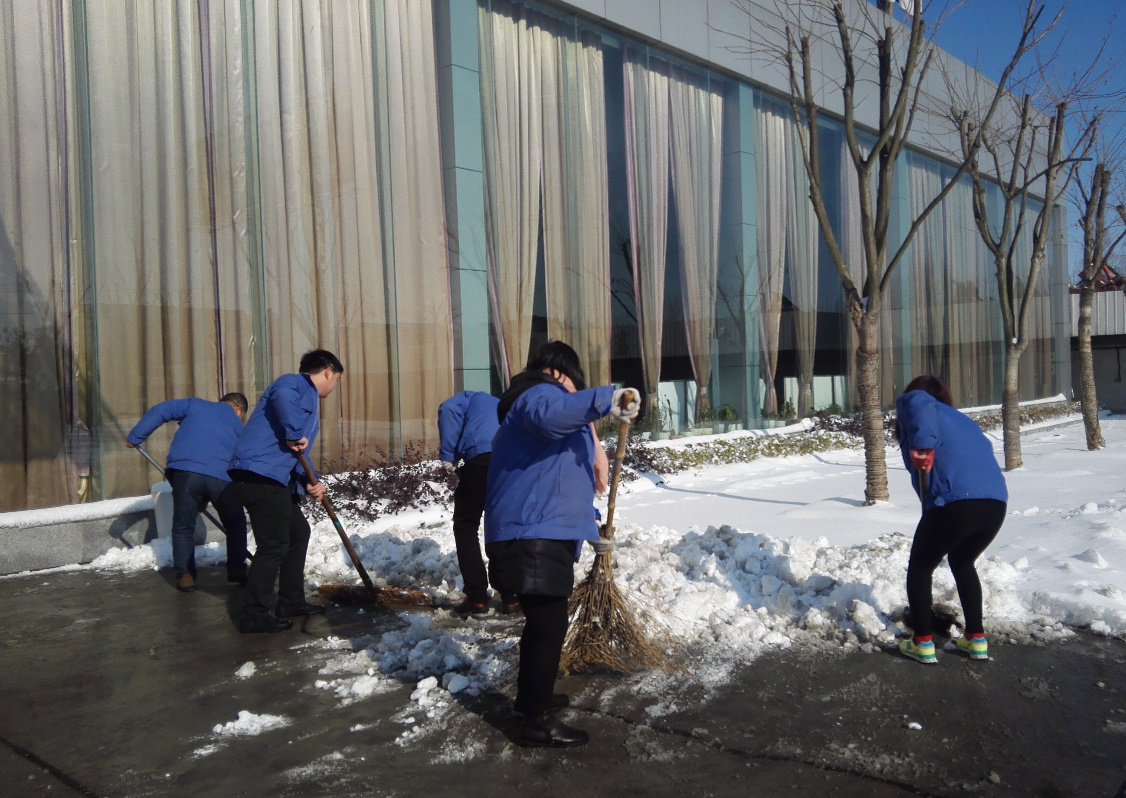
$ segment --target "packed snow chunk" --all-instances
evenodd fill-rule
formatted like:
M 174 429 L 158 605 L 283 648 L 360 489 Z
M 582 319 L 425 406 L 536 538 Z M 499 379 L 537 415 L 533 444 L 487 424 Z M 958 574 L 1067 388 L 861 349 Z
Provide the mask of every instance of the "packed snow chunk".
M 873 606 L 863 601 L 855 600 L 850 604 L 849 619 L 855 624 L 858 638 L 863 642 L 867 642 L 876 638 L 885 629 L 885 624 Z
M 241 679 L 245 679 L 254 675 L 256 671 L 256 667 L 254 661 L 248 661 L 235 671 L 235 676 Z
M 240 710 L 237 720 L 214 726 L 212 732 L 221 737 L 252 736 L 268 731 L 285 727 L 292 723 L 291 719 L 284 716 L 277 716 L 265 714 L 257 715 L 246 710 Z
M 1108 567 L 1108 563 L 1103 557 L 1099 551 L 1093 548 L 1090 548 L 1079 554 L 1075 555 L 1075 559 L 1090 563 L 1098 568 L 1103 569 Z
M 447 673 L 443 680 L 444 685 L 450 694 L 456 694 L 462 691 L 469 686 L 470 682 L 468 678 L 461 674 Z
M 1082 514 L 1095 514 L 1099 512 L 1099 505 L 1095 502 L 1087 502 L 1080 508 L 1079 512 Z
M 436 702 L 437 699 L 431 695 L 431 691 L 438 687 L 438 681 L 436 677 L 431 676 L 423 679 L 419 682 L 410 697 L 411 701 L 416 702 L 423 706 L 428 706 Z

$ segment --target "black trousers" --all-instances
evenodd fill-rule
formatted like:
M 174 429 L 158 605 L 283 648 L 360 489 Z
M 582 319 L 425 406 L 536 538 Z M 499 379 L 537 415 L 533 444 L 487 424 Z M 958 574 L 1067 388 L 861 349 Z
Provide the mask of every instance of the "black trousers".
M 485 601 L 488 596 L 488 578 L 479 538 L 480 525 L 485 506 L 489 463 L 492 455 L 485 453 L 466 461 L 458 471 L 459 481 L 454 493 L 453 527 L 457 557 L 464 584 L 464 594 L 471 600 Z
M 235 480 L 234 485 L 240 500 L 249 515 L 257 550 L 249 568 L 243 608 L 244 616 L 266 615 L 274 609 L 274 583 L 278 582 L 277 605 L 289 607 L 299 607 L 305 604 L 304 581 L 304 568 L 310 533 L 310 527 L 299 506 L 297 495 L 288 487 L 276 482 L 244 482 Z
M 553 693 L 563 645 L 568 627 L 568 597 L 533 595 L 519 595 L 520 604 L 525 616 L 525 625 L 520 641 L 520 657 L 517 681 L 517 693 L 513 709 L 526 715 L 536 714 L 548 710 Z
M 918 637 L 932 633 L 932 576 L 943 557 L 947 557 L 955 580 L 965 619 L 965 632 L 970 633 L 983 633 L 981 585 L 974 563 L 995 538 L 1004 521 L 1007 507 L 1004 502 L 987 499 L 966 499 L 930 509 L 924 513 L 918 525 L 912 545 L 907 575 L 907 594 L 914 627 L 913 632 Z

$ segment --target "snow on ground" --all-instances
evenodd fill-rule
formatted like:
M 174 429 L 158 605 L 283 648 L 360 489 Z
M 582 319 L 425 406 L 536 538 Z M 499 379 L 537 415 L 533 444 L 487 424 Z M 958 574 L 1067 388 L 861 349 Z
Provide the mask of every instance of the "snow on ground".
M 862 505 L 864 466 L 861 451 L 844 450 L 699 469 L 662 478 L 651 476 L 623 485 L 618 498 L 615 562 L 618 582 L 633 591 L 638 606 L 653 612 L 692 657 L 693 678 L 707 686 L 723 682 L 734 667 L 771 650 L 825 645 L 866 650 L 893 642 L 906 598 L 904 581 L 911 540 L 920 509 L 896 449 L 887 450 L 891 501 L 870 508 Z M 1037 426 L 1023 436 L 1024 467 L 1006 475 L 1011 497 L 1006 525 L 978 565 L 983 584 L 987 633 L 995 645 L 1053 640 L 1070 636 L 1069 626 L 1081 626 L 1102 634 L 1126 637 L 1126 417 L 1120 415 L 1102 422 L 1108 449 L 1087 452 L 1081 424 Z M 390 632 L 304 643 L 318 657 L 309 688 L 328 691 L 343 705 L 396 689 L 403 681 L 415 686 L 408 703 L 391 721 L 403 725 L 401 745 L 423 736 L 453 703 L 451 693 L 511 692 L 520 623 L 494 617 L 461 621 L 443 611 L 401 613 L 402 626 Z M 427 589 L 444 604 L 460 598 L 450 507 L 433 507 L 368 522 L 341 518 L 366 567 L 378 583 Z M 330 521 L 315 523 L 307 563 L 309 585 L 358 582 Z M 89 567 L 123 569 L 168 566 L 169 544 L 159 541 L 150 546 L 108 552 Z M 944 565 L 935 573 L 935 604 L 958 608 L 951 572 Z M 652 673 L 634 678 L 628 688 L 661 696 L 666 677 Z M 222 562 L 222 543 L 196 549 L 200 563 Z M 588 549 L 576 567 L 576 578 L 584 577 L 592 557 Z M 649 711 L 672 711 L 675 692 L 670 697 Z M 999 430 L 990 434 L 998 458 L 1002 457 Z

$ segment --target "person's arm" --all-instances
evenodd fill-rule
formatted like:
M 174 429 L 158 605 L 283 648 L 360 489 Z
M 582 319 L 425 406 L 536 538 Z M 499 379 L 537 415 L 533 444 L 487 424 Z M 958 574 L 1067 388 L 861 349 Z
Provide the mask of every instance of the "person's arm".
M 933 462 L 933 451 L 940 442 L 938 419 L 938 400 L 923 391 L 912 391 L 901 396 L 897 401 L 897 418 L 900 429 L 902 450 L 910 453 L 911 465 L 917 470 L 921 468 L 929 469 Z M 930 452 L 930 457 L 915 455 L 921 453 Z
M 144 442 L 157 428 L 170 421 L 182 421 L 187 414 L 191 399 L 185 398 L 160 402 L 149 409 L 126 436 L 126 445 L 132 448 Z
M 594 442 L 595 452 L 595 458 L 593 466 L 595 481 L 596 495 L 601 495 L 606 491 L 609 480 L 609 466 L 608 457 L 592 422 L 590 426 L 591 434 Z
M 609 412 L 614 392 L 612 385 L 568 393 L 549 385 L 540 385 L 530 389 L 521 396 L 513 410 L 519 406 L 520 419 L 527 430 L 540 437 L 551 440 L 562 438 L 585 427 L 591 422 L 603 417 Z

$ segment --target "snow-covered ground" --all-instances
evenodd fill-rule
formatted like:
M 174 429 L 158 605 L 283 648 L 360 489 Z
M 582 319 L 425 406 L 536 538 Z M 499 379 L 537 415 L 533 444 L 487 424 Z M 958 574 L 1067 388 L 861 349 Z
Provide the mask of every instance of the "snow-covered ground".
M 904 577 L 919 506 L 896 450 L 888 449 L 890 503 L 863 507 L 863 453 L 846 449 L 635 480 L 623 486 L 617 503 L 617 581 L 632 590 L 638 604 L 653 612 L 692 656 L 692 678 L 707 685 L 722 682 L 735 666 L 777 648 L 826 645 L 865 649 L 892 643 L 906 599 Z M 1023 441 L 1024 467 L 1007 475 L 1011 498 L 1007 523 L 978 566 L 984 588 L 986 629 L 993 646 L 1064 638 L 1077 625 L 1105 635 L 1126 636 L 1126 416 L 1103 420 L 1107 449 L 1087 452 L 1081 424 L 1044 426 L 1027 431 Z M 391 690 L 406 680 L 417 685 L 397 721 L 405 724 L 404 745 L 421 735 L 450 706 L 450 693 L 507 690 L 514 671 L 519 623 L 493 618 L 460 622 L 443 611 L 404 613 L 401 629 L 349 639 L 330 637 L 310 647 L 321 666 L 307 688 L 329 691 L 344 705 Z M 343 521 L 365 565 L 376 580 L 395 586 L 422 587 L 448 603 L 460 597 L 450 507 L 433 507 L 366 523 L 344 516 Z M 316 523 L 306 566 L 310 586 L 358 581 L 328 520 Z M 134 570 L 169 565 L 170 547 L 163 541 L 131 550 L 114 549 L 85 568 Z M 959 607 L 950 571 L 943 565 L 935 574 L 935 604 Z M 636 676 L 629 689 L 661 693 L 666 677 L 651 674 Z M 222 562 L 222 543 L 198 549 L 201 564 Z M 254 733 L 255 724 L 241 723 L 213 734 Z M 586 550 L 575 572 L 581 579 L 592 557 Z M 237 675 L 253 679 L 254 667 L 248 662 Z M 1000 430 L 990 434 L 1001 457 Z

